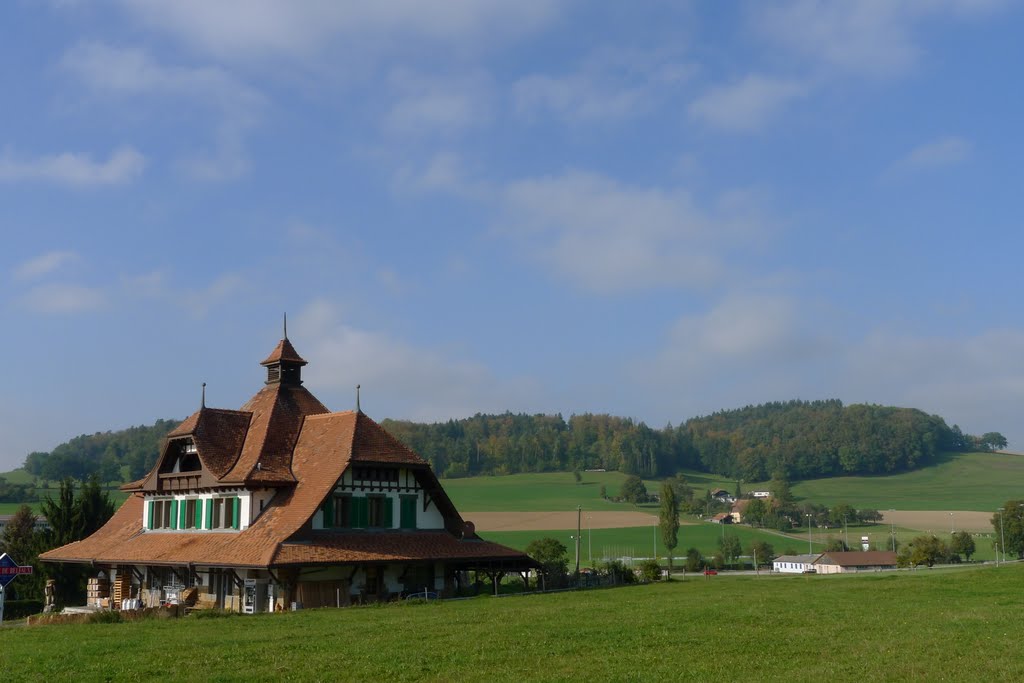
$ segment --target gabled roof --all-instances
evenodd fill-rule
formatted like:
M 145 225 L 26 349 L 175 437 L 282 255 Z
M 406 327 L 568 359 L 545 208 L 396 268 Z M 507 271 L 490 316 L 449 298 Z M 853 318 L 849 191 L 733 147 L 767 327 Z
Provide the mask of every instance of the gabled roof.
M 775 558 L 772 562 L 784 562 L 800 564 L 809 564 L 814 562 L 821 557 L 821 553 L 816 553 L 814 554 L 792 555 L 783 555 Z

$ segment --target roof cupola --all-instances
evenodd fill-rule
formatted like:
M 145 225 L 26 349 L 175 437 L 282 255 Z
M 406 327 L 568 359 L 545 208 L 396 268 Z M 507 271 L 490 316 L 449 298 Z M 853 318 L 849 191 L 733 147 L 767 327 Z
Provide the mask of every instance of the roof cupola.
M 301 367 L 308 363 L 296 351 L 287 337 L 287 319 L 285 315 L 284 324 L 284 336 L 272 352 L 260 365 L 267 367 L 267 375 L 266 384 L 273 384 L 277 383 L 291 385 L 301 385 Z

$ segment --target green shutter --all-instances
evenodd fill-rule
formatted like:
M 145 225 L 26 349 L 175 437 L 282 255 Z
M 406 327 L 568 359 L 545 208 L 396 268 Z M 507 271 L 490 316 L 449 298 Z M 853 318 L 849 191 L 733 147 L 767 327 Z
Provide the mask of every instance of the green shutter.
M 413 496 L 405 496 L 400 499 L 400 527 L 403 529 L 416 529 L 416 514 L 417 498 Z
M 195 504 L 194 521 L 194 527 L 197 529 L 201 529 L 203 516 L 202 515 L 202 510 L 203 500 L 197 499 Z
M 186 524 L 187 506 L 185 500 L 181 500 L 179 504 L 180 517 L 179 522 L 179 529 L 185 529 L 187 525 Z
M 352 524 L 353 528 L 366 528 L 368 523 L 368 500 L 364 497 L 352 498 Z
M 151 530 L 154 528 L 154 511 L 155 505 L 154 501 L 149 501 L 148 506 L 148 521 L 147 528 Z
M 389 529 L 394 527 L 393 516 L 394 500 L 388 496 L 382 499 L 383 509 L 383 522 L 382 526 Z
M 332 492 L 326 499 L 323 506 L 323 528 L 326 529 L 334 527 L 334 497 Z
M 171 500 L 171 529 L 178 529 L 178 500 Z
M 213 499 L 206 499 L 205 504 L 206 509 L 205 513 L 206 515 L 206 529 L 212 529 L 213 521 Z
M 240 528 L 240 497 L 233 497 L 233 522 L 232 527 L 236 530 Z

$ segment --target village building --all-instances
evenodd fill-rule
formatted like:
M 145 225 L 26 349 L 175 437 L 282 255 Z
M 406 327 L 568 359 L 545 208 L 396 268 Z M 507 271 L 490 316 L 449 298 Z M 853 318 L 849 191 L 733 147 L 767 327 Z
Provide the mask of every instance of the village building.
M 815 563 L 821 556 L 820 552 L 816 554 L 790 555 L 779 556 L 773 560 L 773 571 L 780 573 L 791 573 L 795 574 L 806 573 L 816 573 L 815 567 Z
M 818 573 L 823 574 L 874 571 L 897 568 L 897 553 L 890 551 L 837 551 L 824 553 L 815 561 L 814 566 Z
M 471 570 L 496 583 L 505 573 L 527 573 L 538 564 L 523 553 L 479 538 L 455 508 L 428 463 L 357 408 L 353 411 L 331 412 L 302 385 L 301 370 L 307 364 L 288 340 L 287 334 L 261 364 L 266 370 L 265 385 L 239 410 L 207 408 L 205 404 L 167 435 L 154 469 L 145 477 L 122 487 L 130 495 L 105 526 L 87 538 L 41 554 L 43 561 L 87 564 L 97 570 L 90 584 L 90 600 L 118 608 L 125 599 L 147 606 L 179 601 L 244 612 L 341 605 L 420 593 L 452 594 L 466 585 Z

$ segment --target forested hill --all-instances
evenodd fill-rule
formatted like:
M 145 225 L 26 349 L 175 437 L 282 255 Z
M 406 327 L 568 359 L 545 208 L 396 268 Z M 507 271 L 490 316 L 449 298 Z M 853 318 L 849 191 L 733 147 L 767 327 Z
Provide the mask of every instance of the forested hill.
M 976 437 L 962 434 L 958 426 L 948 427 L 942 418 L 913 409 L 865 405 L 844 406 L 839 400 L 774 402 L 691 419 L 679 426 L 656 429 L 628 418 L 594 414 L 572 415 L 567 421 L 560 415 L 483 415 L 431 424 L 384 420 L 382 426 L 430 461 L 438 475 L 446 477 L 601 468 L 652 477 L 670 475 L 685 467 L 749 481 L 763 481 L 780 474 L 791 480 L 848 474 L 880 474 L 909 470 L 931 464 L 939 451 L 1003 449 L 1007 442 L 998 432 Z M 31 476 L 52 481 L 68 476 L 81 480 L 97 473 L 103 482 L 140 479 L 155 464 L 161 440 L 179 421 L 158 420 L 152 425 L 76 437 L 47 453 L 29 453 L 23 466 Z
M 24 468 L 28 473 L 42 480 L 56 481 L 67 476 L 83 481 L 96 473 L 103 482 L 131 481 L 142 477 L 155 465 L 162 438 L 181 421 L 160 419 L 152 425 L 137 426 L 126 429 L 78 436 L 58 446 L 51 452 L 32 452 L 25 458 Z
M 1006 440 L 996 432 L 978 438 L 962 434 L 958 426 L 948 427 L 942 418 L 914 409 L 866 405 L 844 406 L 840 400 L 779 402 L 720 412 L 656 430 L 633 420 L 605 415 L 574 415 L 566 421 L 559 415 L 479 415 L 466 419 L 430 424 L 385 420 L 383 426 L 426 458 L 444 476 L 603 468 L 652 477 L 672 474 L 682 468 L 711 472 L 746 481 L 763 481 L 779 474 L 791 480 L 852 474 L 880 474 L 910 470 L 931 464 L 940 451 L 985 450 L 1006 447 Z

